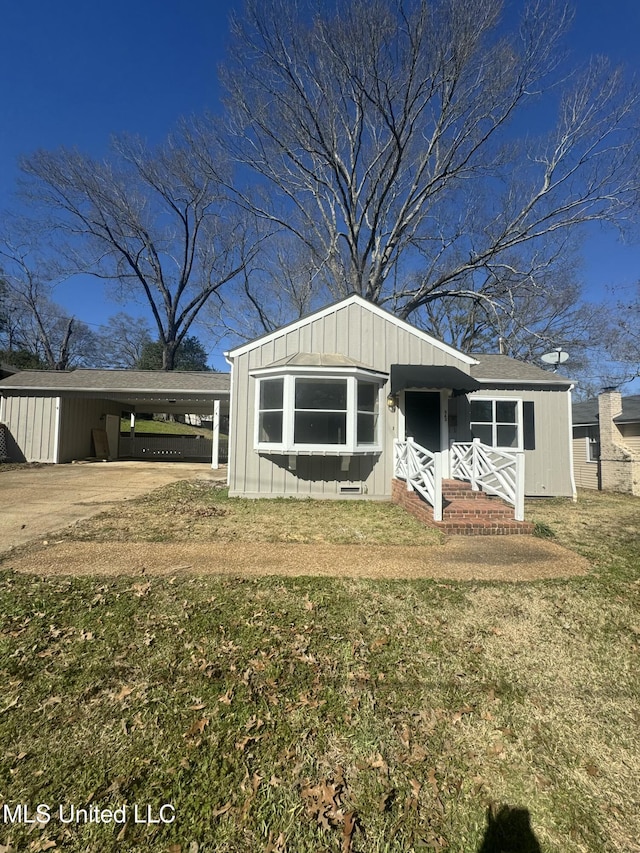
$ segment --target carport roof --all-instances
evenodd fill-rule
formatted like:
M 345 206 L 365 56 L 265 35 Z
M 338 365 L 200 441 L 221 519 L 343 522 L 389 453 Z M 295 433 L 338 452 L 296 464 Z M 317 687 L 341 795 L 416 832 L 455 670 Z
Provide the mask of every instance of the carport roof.
M 144 394 L 179 395 L 191 395 L 221 397 L 228 396 L 230 387 L 230 377 L 228 373 L 206 372 L 120 370 L 77 369 L 72 371 L 43 371 L 35 370 L 21 371 L 5 379 L 0 381 L 0 391 L 82 392 L 130 395 Z

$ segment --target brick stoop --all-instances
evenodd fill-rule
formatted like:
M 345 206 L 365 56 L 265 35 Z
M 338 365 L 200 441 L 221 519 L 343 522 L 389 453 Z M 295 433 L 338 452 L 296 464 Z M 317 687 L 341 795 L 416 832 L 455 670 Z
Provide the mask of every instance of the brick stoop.
M 443 495 L 443 519 L 440 523 L 433 520 L 433 508 L 415 491 L 407 491 L 405 481 L 394 479 L 392 483 L 392 501 L 401 506 L 419 520 L 446 533 L 462 535 L 504 535 L 533 534 L 533 523 L 514 521 L 512 507 L 503 502 L 500 498 L 489 496 L 480 491 L 473 491 L 469 482 L 454 480 L 444 480 L 442 485 Z

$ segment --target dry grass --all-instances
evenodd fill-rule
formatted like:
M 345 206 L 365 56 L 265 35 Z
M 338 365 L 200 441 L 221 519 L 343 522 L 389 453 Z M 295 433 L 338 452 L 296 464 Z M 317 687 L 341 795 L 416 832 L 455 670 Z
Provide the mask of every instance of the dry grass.
M 254 500 L 228 499 L 226 489 L 199 481 L 175 483 L 122 506 L 117 513 L 106 513 L 76 525 L 57 539 L 70 538 L 75 541 L 180 542 L 236 542 L 362 544 L 431 545 L 443 540 L 439 532 L 428 529 L 399 508 L 385 502 L 296 500 L 292 499 Z
M 561 501 L 530 503 L 528 515 L 592 560 L 590 576 L 522 584 L 277 577 L 43 578 L 6 572 L 0 574 L 0 676 L 7 688 L 0 709 L 0 802 L 86 801 L 112 806 L 122 802 L 173 802 L 180 820 L 167 827 L 130 826 L 119 842 L 116 827 L 0 827 L 0 847 L 37 851 L 55 845 L 69 851 L 181 853 L 326 853 L 477 853 L 481 848 L 488 804 L 508 804 L 529 810 L 532 829 L 544 853 L 639 853 L 640 825 L 640 523 L 640 501 L 622 496 L 584 494 L 577 506 Z M 309 518 L 309 536 L 320 536 L 337 506 L 282 501 L 265 507 L 271 527 L 258 519 L 262 505 L 231 502 L 219 494 L 211 504 L 194 491 L 194 506 L 254 513 L 252 535 L 275 535 L 295 524 L 295 513 L 330 513 Z M 133 534 L 155 514 L 167 524 L 191 492 L 168 489 L 137 504 L 125 527 Z M 357 513 L 377 514 L 379 508 L 364 503 L 348 523 L 349 535 L 371 529 Z M 218 524 L 217 514 L 201 517 Z

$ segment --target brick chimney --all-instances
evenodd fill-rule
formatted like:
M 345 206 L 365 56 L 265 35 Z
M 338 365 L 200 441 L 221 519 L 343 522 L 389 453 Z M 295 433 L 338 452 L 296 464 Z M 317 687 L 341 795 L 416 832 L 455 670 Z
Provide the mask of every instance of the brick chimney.
M 633 492 L 632 452 L 625 445 L 624 440 L 618 427 L 614 422 L 614 418 L 622 413 L 622 397 L 620 392 L 612 389 L 607 389 L 598 397 L 600 444 L 601 488 L 605 490 L 609 490 L 621 492 Z

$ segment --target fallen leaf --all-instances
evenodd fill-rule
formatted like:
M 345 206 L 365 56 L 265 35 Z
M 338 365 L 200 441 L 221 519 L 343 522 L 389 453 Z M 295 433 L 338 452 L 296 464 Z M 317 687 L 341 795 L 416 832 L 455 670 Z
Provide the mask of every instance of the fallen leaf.
M 280 833 L 277 839 L 273 840 L 272 832 L 270 830 L 267 846 L 265 849 L 264 853 L 286 853 L 286 843 L 284 834 Z
M 233 688 L 229 688 L 223 696 L 219 697 L 218 702 L 228 705 L 232 704 L 233 694 Z
M 344 816 L 342 846 L 342 853 L 350 853 L 353 832 L 355 827 L 356 818 L 356 814 L 354 810 L 347 812 Z
M 392 788 L 385 792 L 379 799 L 377 804 L 377 808 L 379 812 L 386 812 L 390 810 L 392 804 L 395 797 L 396 791 Z
M 209 724 L 210 720 L 209 718 L 202 718 L 195 721 L 183 736 L 184 738 L 193 736 L 197 734 L 203 734 L 205 727 Z
M 428 772 L 428 776 L 427 780 L 432 787 L 435 795 L 439 794 L 439 789 L 437 781 L 435 777 L 435 769 L 431 768 Z
M 133 688 L 126 686 L 122 686 L 118 694 L 114 697 L 116 701 L 121 701 L 131 694 L 133 692 Z

